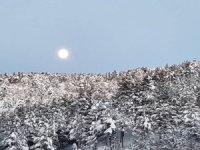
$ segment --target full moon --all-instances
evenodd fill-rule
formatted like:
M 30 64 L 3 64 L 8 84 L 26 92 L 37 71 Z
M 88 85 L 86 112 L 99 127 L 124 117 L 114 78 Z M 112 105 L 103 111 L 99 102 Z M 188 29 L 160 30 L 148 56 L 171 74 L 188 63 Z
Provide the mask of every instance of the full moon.
M 69 51 L 66 49 L 62 49 L 58 50 L 58 57 L 61 59 L 67 59 L 69 55 Z

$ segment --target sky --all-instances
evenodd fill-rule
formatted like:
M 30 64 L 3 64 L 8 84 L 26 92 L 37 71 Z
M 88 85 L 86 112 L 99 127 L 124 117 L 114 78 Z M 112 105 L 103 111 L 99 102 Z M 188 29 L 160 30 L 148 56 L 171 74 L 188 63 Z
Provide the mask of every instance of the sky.
M 200 1 L 198 0 L 117 0 L 29 0 L 0 0 L 0 73 L 25 72 L 80 73 L 103 73 L 115 71 L 124 71 L 140 67 L 148 67 L 152 68 L 175 64 L 179 64 L 185 61 L 200 60 Z M 68 59 L 62 60 L 58 58 L 57 52 L 60 48 L 64 48 L 68 49 L 70 54 Z

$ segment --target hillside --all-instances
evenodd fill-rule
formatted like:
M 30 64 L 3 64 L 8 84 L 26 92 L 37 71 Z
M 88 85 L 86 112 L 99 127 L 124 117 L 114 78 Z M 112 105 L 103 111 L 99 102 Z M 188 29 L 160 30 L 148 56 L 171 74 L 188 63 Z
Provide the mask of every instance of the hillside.
M 132 134 L 125 148 L 137 150 L 156 149 L 162 150 L 174 149 L 189 150 L 200 149 L 200 62 L 193 62 L 185 62 L 179 65 L 167 66 L 153 69 L 147 68 L 140 68 L 123 72 L 115 72 L 104 74 L 60 74 L 38 73 L 24 73 L 4 74 L 0 75 L 0 149 L 4 149 L 45 150 L 61 149 L 71 143 L 76 142 L 81 149 L 86 150 L 95 149 L 95 146 L 109 148 L 102 140 L 107 138 L 105 131 L 116 128 L 116 133 L 123 125 L 126 131 Z M 116 142 L 112 142 L 113 149 L 117 149 Z M 117 134 L 112 133 L 113 141 L 117 137 Z

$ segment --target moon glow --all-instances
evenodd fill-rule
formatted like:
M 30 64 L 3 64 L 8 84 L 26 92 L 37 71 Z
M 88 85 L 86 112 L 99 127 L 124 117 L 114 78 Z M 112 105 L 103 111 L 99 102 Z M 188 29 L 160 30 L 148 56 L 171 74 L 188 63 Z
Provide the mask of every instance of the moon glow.
M 61 59 L 67 59 L 69 55 L 69 51 L 66 49 L 62 49 L 58 50 L 58 57 Z

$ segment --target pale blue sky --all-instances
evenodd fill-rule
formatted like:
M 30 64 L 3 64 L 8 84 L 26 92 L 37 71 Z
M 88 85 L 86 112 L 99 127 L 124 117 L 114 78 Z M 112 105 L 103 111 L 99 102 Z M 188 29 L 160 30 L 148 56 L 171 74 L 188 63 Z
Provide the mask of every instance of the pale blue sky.
M 16 72 L 20 71 L 27 72 L 64 72 L 68 73 L 77 72 L 87 72 L 102 73 L 115 70 L 120 71 L 124 71 L 144 66 L 151 67 L 163 66 L 166 64 L 174 64 L 193 59 L 199 60 L 200 52 L 200 0 L 29 0 L 0 0 L 0 72 Z M 64 47 L 70 49 L 70 59 L 63 61 L 57 58 L 56 53 L 57 49 Z

